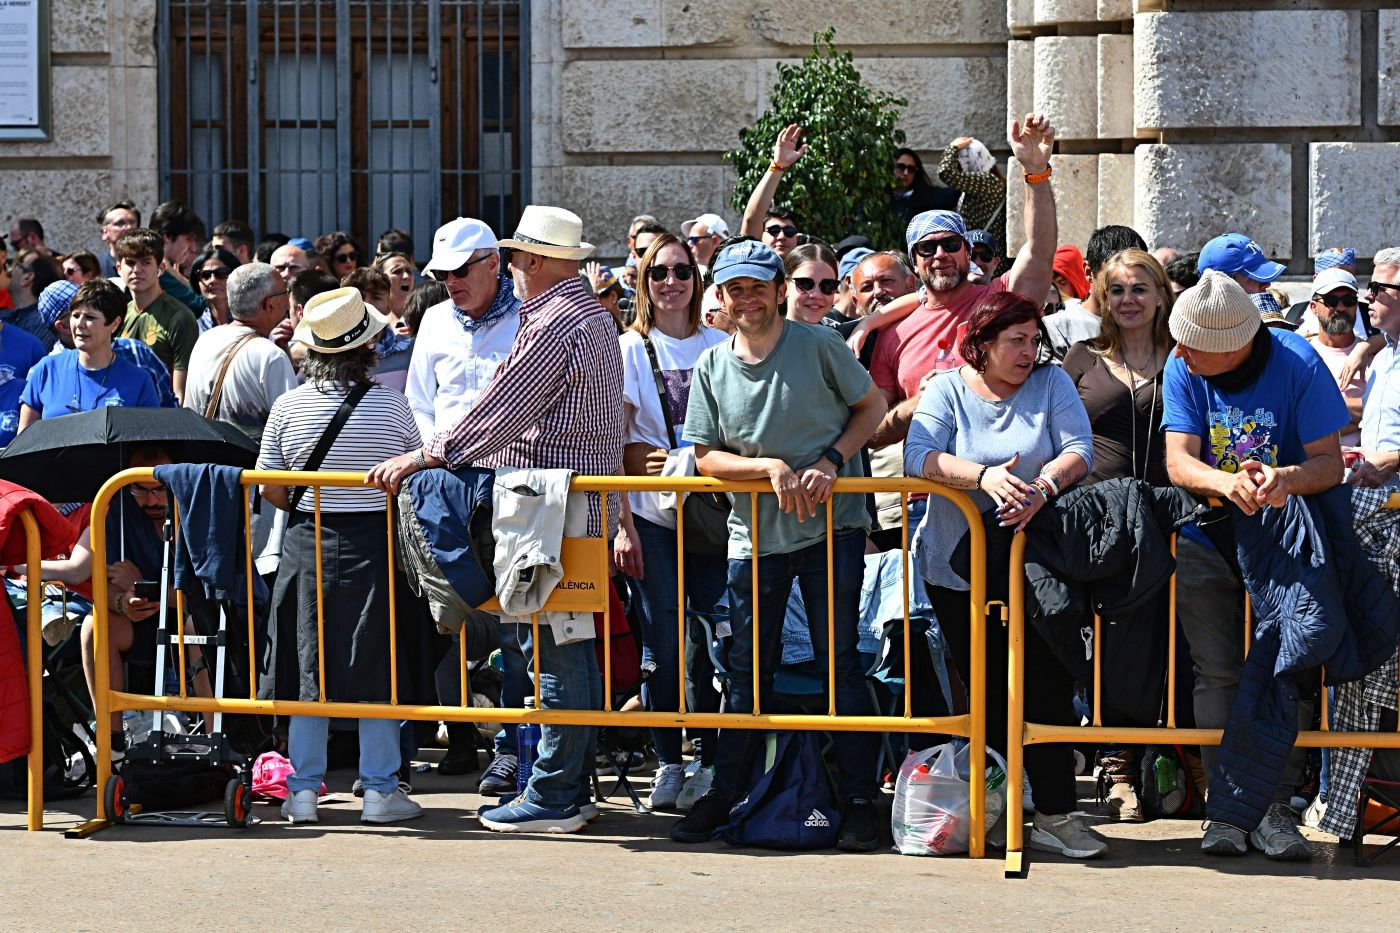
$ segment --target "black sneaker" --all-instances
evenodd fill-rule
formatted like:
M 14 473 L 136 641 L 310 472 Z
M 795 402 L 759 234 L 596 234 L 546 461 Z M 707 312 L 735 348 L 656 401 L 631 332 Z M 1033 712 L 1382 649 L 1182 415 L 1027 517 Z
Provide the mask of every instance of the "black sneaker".
M 848 801 L 844 811 L 841 829 L 837 845 L 840 850 L 852 852 L 869 852 L 879 849 L 881 838 L 879 811 L 874 801 L 861 798 L 854 798 Z
M 517 789 L 518 761 L 515 755 L 502 754 L 495 757 L 484 773 L 478 787 L 478 793 L 484 796 L 498 797 L 505 794 L 513 794 Z
M 675 841 L 685 843 L 697 843 L 711 841 L 719 829 L 730 822 L 731 802 L 718 791 L 712 790 L 697 801 L 686 816 L 675 823 L 670 830 L 670 837 Z

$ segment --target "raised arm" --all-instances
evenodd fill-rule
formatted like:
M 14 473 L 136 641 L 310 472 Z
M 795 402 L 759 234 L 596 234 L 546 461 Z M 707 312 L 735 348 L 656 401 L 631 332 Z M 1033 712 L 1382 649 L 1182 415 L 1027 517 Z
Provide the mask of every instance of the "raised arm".
M 1025 199 L 1024 218 L 1026 243 L 1020 250 L 1008 275 L 1008 288 L 1039 303 L 1052 283 L 1053 261 L 1058 235 L 1055 203 L 1049 180 L 1037 182 L 1025 181 Z M 1045 114 L 1027 114 L 1024 124 L 1013 120 L 1008 137 L 1015 157 L 1026 176 L 1037 176 L 1047 171 L 1054 144 L 1054 129 Z
M 740 232 L 745 235 L 760 238 L 762 233 L 762 223 L 773 201 L 784 172 L 807 152 L 807 144 L 799 144 L 802 132 L 798 124 L 792 124 L 781 131 L 774 146 L 772 163 L 750 196 L 743 215 Z

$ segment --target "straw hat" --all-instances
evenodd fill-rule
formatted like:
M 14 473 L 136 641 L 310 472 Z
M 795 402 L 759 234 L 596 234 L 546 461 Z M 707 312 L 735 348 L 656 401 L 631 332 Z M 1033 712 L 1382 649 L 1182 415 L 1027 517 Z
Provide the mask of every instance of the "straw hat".
M 303 318 L 294 331 L 293 339 L 320 353 L 340 353 L 362 346 L 376 338 L 388 323 L 388 318 L 372 306 L 365 303 L 358 288 L 344 287 L 315 295 L 304 306 Z
M 1169 321 L 1170 332 L 1177 342 L 1192 350 L 1214 353 L 1230 353 L 1247 346 L 1254 337 L 1261 324 L 1259 309 L 1241 287 L 1230 276 L 1216 270 L 1208 270 L 1202 276 L 1198 284 L 1182 292 L 1175 301 Z
M 581 241 L 582 221 L 576 214 L 561 208 L 538 205 L 527 205 L 512 237 L 500 240 L 498 246 L 504 249 L 512 249 L 553 258 L 577 260 L 586 258 L 594 251 L 593 245 Z

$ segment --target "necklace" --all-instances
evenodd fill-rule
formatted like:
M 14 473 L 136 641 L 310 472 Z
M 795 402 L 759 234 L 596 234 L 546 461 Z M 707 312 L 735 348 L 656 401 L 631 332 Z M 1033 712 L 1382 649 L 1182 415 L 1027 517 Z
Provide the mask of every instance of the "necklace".
M 1149 409 L 1145 445 L 1141 474 L 1138 470 L 1138 450 L 1136 428 L 1136 386 L 1126 387 L 1130 406 L 1131 462 L 1131 474 L 1134 478 L 1145 482 L 1150 452 L 1152 433 L 1152 424 L 1157 402 L 1158 386 L 1157 376 L 1154 372 L 1151 379 L 1153 389 L 1151 405 Z M 1130 379 L 1133 374 L 1130 368 Z M 1124 357 L 1126 365 L 1126 353 Z
M 1134 382 L 1134 387 L 1145 383 L 1150 379 L 1155 380 L 1155 375 L 1149 371 L 1156 366 L 1157 351 L 1154 346 L 1149 352 L 1147 359 L 1141 365 L 1135 365 L 1129 358 L 1125 348 L 1120 351 L 1124 367 L 1128 373 L 1130 380 Z
M 93 372 L 81 366 L 76 351 L 74 355 L 75 395 L 73 401 L 68 407 L 73 413 L 80 413 L 91 409 L 83 407 L 82 398 L 83 372 Z M 103 375 L 92 403 L 94 409 L 105 391 L 105 384 L 115 361 L 115 350 L 111 350 L 108 364 L 103 369 Z

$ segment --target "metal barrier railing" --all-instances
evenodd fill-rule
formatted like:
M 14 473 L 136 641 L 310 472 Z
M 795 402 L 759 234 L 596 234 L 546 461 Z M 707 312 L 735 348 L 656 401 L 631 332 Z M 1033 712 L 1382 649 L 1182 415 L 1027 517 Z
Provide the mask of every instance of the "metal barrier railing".
M 176 657 L 179 695 L 157 696 L 112 691 L 106 663 L 95 664 L 97 722 L 105 725 L 115 710 L 166 710 L 204 713 L 320 716 L 461 722 L 535 723 L 565 725 L 922 732 L 964 736 L 970 741 L 970 774 L 982 774 L 985 768 L 985 616 L 995 604 L 1004 619 L 1006 606 L 986 601 L 985 536 L 978 510 L 964 493 L 924 480 L 900 478 L 840 478 L 825 508 L 828 593 L 828 714 L 773 714 L 760 708 L 759 575 L 753 572 L 753 713 L 701 713 L 686 711 L 683 679 L 677 712 L 613 710 L 611 639 L 604 638 L 604 710 L 542 709 L 539 704 L 539 652 L 533 652 L 535 708 L 472 707 L 467 670 L 468 645 L 462 644 L 459 663 L 462 682 L 461 705 L 399 704 L 397 674 L 391 647 L 389 703 L 338 702 L 326 699 L 324 653 L 320 651 L 319 702 L 256 699 L 256 677 L 251 675 L 248 698 L 193 697 L 187 694 L 183 599 L 177 591 Z M 877 492 L 900 493 L 904 604 L 904 715 L 840 715 L 836 707 L 833 621 L 833 506 L 836 494 L 867 494 Z M 919 718 L 912 714 L 909 595 L 909 496 L 915 493 L 941 496 L 953 502 L 969 522 L 971 553 L 969 616 L 972 650 L 971 671 L 968 677 L 968 714 Z M 570 490 L 590 493 L 671 492 L 678 493 L 677 561 L 682 679 L 685 667 L 684 494 L 699 492 L 722 492 L 748 496 L 754 519 L 750 544 L 758 554 L 758 497 L 773 494 L 770 484 L 760 481 L 729 482 L 697 477 L 575 477 Z M 557 588 L 543 609 L 602 612 L 608 632 L 606 539 L 565 539 L 562 562 L 567 579 L 591 580 L 593 587 Z M 324 637 L 324 611 L 320 557 L 321 489 L 365 487 L 363 473 L 248 471 L 242 472 L 242 484 L 310 487 L 316 531 L 318 637 Z M 99 493 L 93 507 L 91 529 L 94 566 L 106 566 L 106 515 L 113 498 L 126 484 L 155 481 L 152 469 L 131 469 L 114 476 Z M 95 658 L 106 659 L 108 598 L 105 573 L 93 574 Z M 986 828 L 983 824 L 985 781 L 970 781 L 971 820 L 968 855 L 979 859 L 984 853 Z M 97 818 L 87 831 L 106 825 L 103 789 L 110 774 L 110 737 L 108 728 L 97 729 Z M 256 672 L 251 545 L 243 562 L 247 573 L 249 672 Z M 394 567 L 396 541 L 392 499 L 385 502 L 387 556 Z M 251 513 L 245 498 L 243 521 L 246 539 L 251 542 Z M 392 599 L 387 623 L 393 647 L 397 624 Z M 609 495 L 601 495 L 602 523 L 606 527 Z M 538 640 L 538 613 L 531 622 Z
M 1177 615 L 1177 575 L 1171 577 L 1168 593 L 1168 666 L 1166 676 L 1166 725 L 1158 727 L 1104 726 L 1101 713 L 1102 681 L 1102 619 L 1095 614 L 1093 641 L 1093 701 L 1090 725 L 1068 726 L 1037 723 L 1025 718 L 1023 686 L 1025 670 L 1025 534 L 1015 535 L 1009 563 L 1008 698 L 1008 747 L 1006 751 L 1008 796 L 1005 874 L 1018 876 L 1023 866 L 1023 809 L 1020 788 L 1024 769 L 1023 750 L 1026 745 L 1091 742 L 1137 745 L 1160 743 L 1184 745 L 1220 745 L 1223 729 L 1176 727 Z M 1400 748 L 1400 732 L 1339 732 L 1330 730 L 1325 674 L 1321 686 L 1321 730 L 1298 731 L 1295 747 L 1340 748 Z M 1252 639 L 1253 616 L 1247 593 L 1244 605 L 1244 651 L 1248 653 Z M 1400 509 L 1400 494 L 1391 495 L 1387 509 Z M 1176 556 L 1176 536 L 1172 536 L 1171 553 Z
M 38 524 L 32 513 L 27 510 L 19 514 L 26 538 L 26 671 L 29 701 L 30 748 L 27 763 L 27 830 L 33 832 L 43 829 L 44 792 L 43 783 L 43 694 L 41 540 Z

